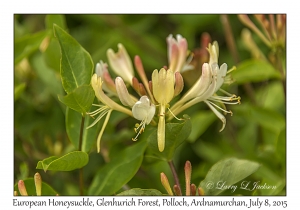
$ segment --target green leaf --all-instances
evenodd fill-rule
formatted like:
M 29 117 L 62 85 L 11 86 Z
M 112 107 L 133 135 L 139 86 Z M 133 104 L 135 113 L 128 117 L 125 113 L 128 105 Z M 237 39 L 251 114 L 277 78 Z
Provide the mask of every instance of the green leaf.
M 35 183 L 33 178 L 23 179 L 26 188 L 27 194 L 30 196 L 36 196 L 36 192 Z M 54 196 L 58 194 L 53 188 L 46 183 L 44 182 L 42 182 L 41 195 L 44 196 Z M 14 191 L 17 191 L 19 196 L 20 195 L 21 195 L 18 189 L 18 184 L 17 182 L 14 186 Z
M 278 134 L 285 128 L 286 124 L 285 118 L 283 115 L 276 111 L 267 108 L 252 106 L 248 104 L 242 104 L 239 106 L 235 106 L 234 108 L 234 112 L 236 115 L 240 115 L 247 119 L 260 125 L 264 128 L 265 128 Z
M 61 71 L 62 83 L 64 88 L 67 93 L 71 93 L 77 88 L 81 86 L 90 84 L 92 74 L 93 74 L 94 65 L 91 57 L 89 53 L 71 36 L 58 26 L 54 23 L 54 33 L 58 40 L 61 48 Z
M 258 163 L 247 160 L 243 160 L 234 158 L 227 158 L 229 159 L 222 160 L 218 162 L 214 165 L 212 167 L 207 174 L 204 180 L 200 182 L 200 186 L 204 191 L 206 195 L 217 195 L 221 193 L 221 192 L 225 190 L 222 185 L 230 186 L 242 180 L 255 172 L 260 166 Z
M 191 121 L 192 127 L 191 132 L 187 140 L 192 143 L 196 141 L 207 129 L 214 121 L 216 118 L 212 111 L 200 111 L 191 117 Z
M 58 78 L 59 78 L 56 72 L 52 69 L 47 66 L 44 59 L 43 60 L 43 55 L 40 53 L 35 53 L 32 57 L 31 61 L 34 70 L 38 77 L 42 80 L 46 87 L 47 88 L 49 89 L 52 95 L 56 97 L 59 94 L 63 94 L 63 89 L 61 83 Z
M 122 192 L 116 195 L 121 196 L 162 196 L 163 194 L 159 191 L 155 189 L 146 189 L 136 188 L 132 188 L 134 189 L 127 190 Z
M 39 49 L 40 45 L 49 33 L 49 31 L 42 31 L 37 33 L 24 36 L 15 40 L 14 45 L 14 64 L 18 64 L 22 59 L 30 56 L 31 54 Z
M 168 161 L 172 160 L 175 151 L 177 147 L 181 145 L 188 137 L 190 135 L 191 129 L 191 123 L 189 117 L 186 115 L 184 116 L 185 120 L 181 123 L 167 123 L 165 127 L 165 148 L 163 152 L 159 152 L 158 148 L 157 135 L 157 129 L 153 129 L 155 130 L 149 135 L 147 142 L 148 140 L 148 146 L 151 151 L 155 156 L 159 157 L 164 160 Z
M 281 77 L 280 73 L 269 63 L 265 61 L 252 59 L 244 61 L 238 65 L 236 70 L 231 73 L 233 78 L 237 84 L 241 84 L 249 82 L 259 82 L 268 80 L 273 78 L 278 79 L 282 78 Z
M 18 84 L 14 89 L 14 101 L 16 101 L 24 91 L 26 87 L 26 83 L 20 83 L 22 84 Z
M 62 28 L 62 29 L 66 29 L 67 27 L 65 17 L 64 15 L 56 14 L 49 14 L 51 15 L 46 15 L 45 20 L 45 22 L 46 28 L 51 30 L 53 29 L 53 25 L 55 24 Z
M 89 159 L 88 154 L 84 152 L 78 151 L 73 151 L 61 157 L 57 157 L 53 156 L 45 159 L 41 161 L 39 161 L 36 168 L 38 169 L 42 169 L 46 172 L 47 170 L 60 171 L 69 171 L 81 168 L 87 164 Z
M 131 146 L 124 149 L 118 156 L 113 159 L 97 172 L 88 191 L 88 195 L 112 195 L 115 193 L 135 175 L 139 168 L 141 164 L 143 159 L 143 155 L 147 145 L 146 141 L 141 141 L 135 143 Z
M 59 100 L 67 106 L 74 110 L 83 114 L 85 114 L 90 108 L 93 102 L 95 95 L 93 88 L 92 89 L 91 85 L 84 85 L 77 88 L 72 92 L 65 96 L 58 96 Z
M 283 167 L 282 168 L 286 169 L 286 150 L 287 152 L 286 147 L 286 129 L 283 129 L 280 133 L 278 137 L 278 139 L 276 143 L 276 154 L 278 158 L 279 158 L 281 163 Z
M 69 139 L 75 147 L 76 148 L 78 148 L 79 144 L 79 139 L 81 123 L 82 115 L 79 113 L 67 107 L 66 116 L 66 129 Z M 98 123 L 92 127 L 88 129 L 86 129 L 95 119 L 89 116 L 86 116 L 85 118 L 83 131 L 81 151 L 85 152 L 89 152 L 91 148 L 96 141 L 97 136 L 99 132 L 99 129 L 102 123 Z

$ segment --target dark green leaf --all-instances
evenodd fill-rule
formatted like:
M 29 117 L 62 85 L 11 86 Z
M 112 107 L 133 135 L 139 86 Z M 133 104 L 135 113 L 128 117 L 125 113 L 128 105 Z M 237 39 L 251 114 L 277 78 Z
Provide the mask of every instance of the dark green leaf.
M 132 188 L 134 189 L 127 190 L 122 192 L 116 195 L 121 196 L 162 196 L 163 194 L 159 191 L 155 189 L 148 189 Z
M 185 118 L 183 122 L 181 123 L 167 123 L 165 129 L 165 148 L 163 152 L 159 152 L 158 148 L 157 135 L 157 129 L 153 129 L 155 130 L 149 135 L 148 140 L 148 145 L 151 150 L 155 156 L 159 157 L 164 160 L 168 160 L 166 161 L 172 160 L 175 151 L 177 147 L 181 145 L 188 137 L 190 135 L 191 129 L 191 124 L 190 120 L 188 116 L 184 116 Z
M 229 158 L 221 161 L 212 166 L 212 167 L 207 174 L 204 180 L 200 182 L 200 186 L 204 191 L 206 195 L 217 195 L 221 193 L 221 192 L 225 190 L 222 186 L 231 186 L 247 177 L 255 172 L 260 166 L 258 163 L 247 160 L 242 160 L 234 158 Z
M 89 159 L 88 154 L 84 152 L 79 151 L 75 151 L 67 154 L 61 157 L 57 157 L 53 156 L 45 159 L 41 161 L 39 161 L 36 168 L 38 169 L 42 169 L 46 172 L 47 170 L 60 171 L 69 171 L 81 168 L 87 164 Z
M 42 31 L 35 34 L 27 35 L 17 39 L 14 44 L 14 63 L 17 64 L 24 58 L 28 57 L 30 55 L 34 52 L 38 50 L 42 42 L 46 37 L 49 33 L 49 31 Z
M 88 191 L 88 195 L 112 195 L 115 193 L 135 175 L 139 168 L 141 164 L 143 159 L 143 155 L 147 145 L 146 141 L 141 141 L 133 144 L 133 146 L 126 148 L 116 157 L 97 172 Z
M 24 180 L 23 179 L 26 188 L 27 194 L 30 196 L 36 196 L 36 192 L 35 183 L 33 178 L 29 178 Z M 50 186 L 47 183 L 43 182 L 42 181 L 42 186 L 41 195 L 44 196 L 53 196 L 57 195 L 57 192 Z M 14 190 L 18 192 L 18 195 L 21 195 L 18 189 L 18 184 L 17 182 L 14 186 Z
M 267 108 L 252 106 L 248 104 L 241 104 L 240 106 L 236 106 L 234 107 L 234 111 L 235 115 L 239 115 L 244 116 L 244 120 L 246 119 L 251 121 L 257 123 L 263 127 L 276 133 L 278 133 L 284 129 L 286 124 L 284 116 L 278 112 Z
M 238 65 L 236 70 L 232 72 L 232 76 L 235 81 L 237 84 L 241 84 L 249 82 L 259 82 L 268 80 L 273 78 L 280 79 L 281 77 L 280 73 L 269 63 L 265 61 L 259 60 L 247 60 L 245 61 L 244 61 Z
M 62 83 L 64 88 L 67 93 L 71 93 L 77 88 L 81 86 L 90 84 L 91 77 L 93 73 L 94 65 L 91 57 L 89 53 L 71 36 L 58 26 L 54 24 L 54 32 L 59 42 L 61 49 L 61 71 Z
M 212 111 L 200 111 L 191 117 L 192 130 L 187 140 L 192 143 L 196 141 L 206 130 L 214 121 L 216 118 Z
M 14 88 L 14 101 L 16 101 L 24 91 L 26 87 L 26 83 L 22 83 L 18 85 Z
M 79 144 L 79 139 L 81 123 L 82 115 L 79 113 L 69 108 L 67 108 L 66 115 L 66 130 L 69 138 L 75 148 L 78 148 Z M 83 131 L 81 151 L 85 152 L 89 152 L 91 148 L 96 141 L 97 135 L 98 135 L 101 124 L 100 122 L 88 129 L 85 129 L 95 120 L 89 116 L 86 116 L 85 118 Z
M 67 106 L 74 110 L 83 114 L 85 114 L 90 108 L 93 102 L 94 98 L 95 97 L 93 87 L 92 89 L 91 85 L 84 85 L 77 88 L 72 92 L 65 96 L 59 96 L 59 100 Z

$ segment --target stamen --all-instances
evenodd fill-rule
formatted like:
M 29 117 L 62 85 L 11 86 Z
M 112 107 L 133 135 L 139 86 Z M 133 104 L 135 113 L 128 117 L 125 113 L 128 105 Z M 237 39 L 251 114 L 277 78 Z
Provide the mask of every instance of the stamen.
M 94 117 L 94 116 L 100 113 L 100 115 L 95 119 L 93 123 L 86 128 L 87 129 L 88 129 L 92 127 L 98 122 L 110 111 L 112 111 L 112 109 L 107 106 L 100 105 L 101 108 L 98 109 L 92 112 L 86 114 L 89 114 L 93 119 Z
M 168 111 L 172 114 L 173 117 L 179 121 L 184 120 L 184 119 L 176 117 L 169 107 L 167 107 Z
M 144 132 L 145 128 L 145 123 L 146 125 L 147 118 L 146 118 L 143 120 L 142 121 L 139 125 L 138 123 L 136 124 L 134 129 L 135 133 L 137 133 L 136 137 L 131 139 L 134 141 L 137 141 L 138 140 L 138 136 L 143 132 Z
M 219 109 L 226 113 L 230 113 L 232 117 L 233 114 L 231 110 L 228 111 L 222 108 L 215 104 L 210 101 L 206 100 L 209 101 L 207 102 Z
M 233 66 L 232 68 L 228 70 L 226 74 L 228 74 L 235 70 L 236 70 L 236 66 Z

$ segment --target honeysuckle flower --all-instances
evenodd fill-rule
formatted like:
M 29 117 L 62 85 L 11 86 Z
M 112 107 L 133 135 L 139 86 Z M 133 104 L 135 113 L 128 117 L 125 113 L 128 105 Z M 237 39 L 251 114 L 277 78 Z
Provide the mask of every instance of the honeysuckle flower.
M 224 82 L 227 71 L 227 63 L 223 63 L 219 69 L 218 63 L 219 49 L 217 42 L 214 42 L 212 46 L 210 43 L 208 49 L 210 56 L 209 63 L 204 63 L 202 67 L 202 75 L 196 82 L 193 86 L 171 109 L 175 115 L 195 104 L 204 101 L 209 107 L 223 123 L 223 125 L 220 131 L 222 131 L 226 124 L 226 119 L 216 108 L 222 110 L 223 112 L 232 114 L 232 112 L 224 109 L 214 103 L 215 102 L 226 104 L 236 104 L 240 103 L 240 98 L 225 92 L 228 96 L 219 96 L 215 95 L 220 88 Z M 172 116 L 169 117 L 172 118 Z
M 116 87 L 117 93 L 122 104 L 126 106 L 132 107 L 136 102 L 137 101 L 134 97 L 130 95 L 124 82 L 122 78 L 121 77 L 117 77 L 115 80 Z
M 149 124 L 153 118 L 155 113 L 156 109 L 155 105 L 151 103 L 151 102 L 147 96 L 142 96 L 139 101 L 138 101 L 133 105 L 132 110 L 133 117 L 138 120 L 141 120 L 141 123 L 136 125 L 135 131 L 137 134 L 138 135 L 134 138 L 131 139 L 135 141 L 136 141 L 138 136 L 145 130 L 145 126 Z
M 100 77 L 104 79 L 103 80 L 102 89 L 108 93 L 113 94 L 117 93 L 116 92 L 116 88 L 114 83 L 108 71 L 108 67 L 107 63 L 104 63 L 101 59 L 100 62 L 96 64 L 95 72 L 99 78 Z
M 105 121 L 104 122 L 97 139 L 97 151 L 100 152 L 100 141 L 111 114 L 112 111 L 114 110 L 125 113 L 126 114 L 130 116 L 132 116 L 132 112 L 131 111 L 115 102 L 109 97 L 104 93 L 102 88 L 103 82 L 102 78 L 96 74 L 94 74 L 91 80 L 91 84 L 94 90 L 95 94 L 97 98 L 103 105 L 92 104 L 95 106 L 97 106 L 100 108 L 92 112 L 88 113 L 91 117 L 93 117 L 99 114 L 99 115 L 93 123 L 89 126 L 86 128 L 89 128 L 93 126 L 98 122 L 106 115 Z
M 152 74 L 152 84 L 153 94 L 155 99 L 159 104 L 159 118 L 157 135 L 159 151 L 163 151 L 165 146 L 165 111 L 169 102 L 171 101 L 174 96 L 174 91 L 175 79 L 173 71 L 169 69 L 169 70 L 162 68 L 158 73 L 158 70 L 154 70 Z
M 116 54 L 112 49 L 108 49 L 107 51 L 107 55 L 109 62 L 110 65 L 113 71 L 118 75 L 123 78 L 124 81 L 129 84 L 132 84 L 132 79 L 134 76 L 134 72 L 132 62 L 125 48 L 122 44 L 119 43 L 118 46 L 118 51 Z
M 177 40 L 173 38 L 173 35 L 171 34 L 167 37 L 168 51 L 168 55 L 169 69 L 171 69 L 174 73 L 177 72 L 182 72 L 186 70 L 191 69 L 190 66 L 186 65 L 190 62 L 186 62 L 188 49 L 188 45 L 187 40 L 180 35 L 179 34 L 176 36 Z

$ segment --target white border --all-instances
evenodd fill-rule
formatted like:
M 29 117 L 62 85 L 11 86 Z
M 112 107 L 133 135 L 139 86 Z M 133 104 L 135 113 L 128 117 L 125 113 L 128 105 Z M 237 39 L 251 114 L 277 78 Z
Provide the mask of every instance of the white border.
M 13 205 L 12 187 L 13 167 L 13 59 L 13 14 L 18 13 L 99 13 L 149 13 L 153 14 L 158 13 L 215 13 L 213 14 L 226 13 L 234 14 L 241 13 L 287 13 L 287 84 L 287 191 L 287 196 L 273 197 L 259 197 L 259 199 L 282 200 L 288 200 L 288 207 L 293 210 L 298 204 L 298 195 L 299 183 L 297 179 L 299 175 L 299 139 L 298 135 L 299 125 L 296 120 L 299 112 L 295 109 L 299 107 L 298 92 L 298 86 L 299 71 L 296 61 L 299 61 L 299 52 L 294 50 L 297 49 L 299 44 L 299 15 L 296 9 L 299 5 L 291 1 L 268 0 L 262 1 L 261 0 L 243 1 L 238 0 L 232 1 L 201 1 L 197 0 L 181 1 L 164 1 L 160 0 L 144 1 L 123 0 L 118 1 L 114 0 L 104 1 L 68 1 L 54 0 L 46 2 L 44 1 L 30 0 L 28 1 L 1 1 L 0 5 L 1 11 L 1 30 L 0 34 L 1 50 L 1 70 L 4 74 L 1 83 L 1 108 L 2 112 L 1 129 L 1 153 L 0 164 L 1 168 L 0 195 L 1 199 L 0 206 L 9 207 Z M 232 197 L 207 197 L 208 200 L 227 200 Z M 80 199 L 80 197 L 60 197 L 61 200 Z M 245 197 L 245 199 L 254 199 L 257 197 Z M 66 207 L 60 207 L 55 209 L 66 209 Z M 53 209 L 52 207 L 43 207 L 46 209 Z M 226 207 L 225 210 L 233 207 Z M 268 209 L 264 207 L 260 209 Z

